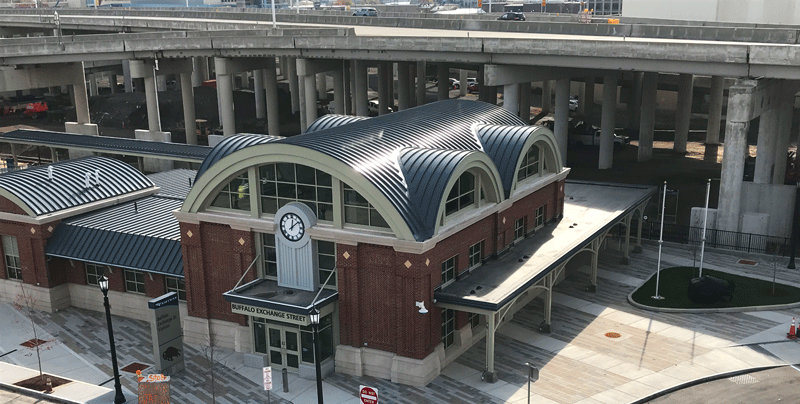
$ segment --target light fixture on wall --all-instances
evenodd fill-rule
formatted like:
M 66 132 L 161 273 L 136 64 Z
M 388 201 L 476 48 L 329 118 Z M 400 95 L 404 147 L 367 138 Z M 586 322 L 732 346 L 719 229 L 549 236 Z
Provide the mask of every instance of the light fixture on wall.
M 424 301 L 418 301 L 415 303 L 418 308 L 419 308 L 419 313 L 422 314 L 427 314 L 428 312 L 428 311 L 425 306 Z

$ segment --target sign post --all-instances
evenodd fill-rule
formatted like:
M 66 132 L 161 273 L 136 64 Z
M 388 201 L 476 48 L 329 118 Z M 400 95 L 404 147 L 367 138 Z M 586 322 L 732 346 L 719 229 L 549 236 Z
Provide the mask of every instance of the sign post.
M 372 387 L 366 386 L 361 385 L 359 390 L 360 390 L 359 396 L 362 404 L 378 404 L 378 390 Z
M 166 374 L 174 374 L 184 369 L 184 364 L 182 338 L 182 330 L 179 311 L 178 296 L 176 292 L 170 292 L 148 302 L 148 306 L 151 310 L 151 329 L 155 363 L 158 370 Z
M 263 368 L 263 384 L 264 388 L 268 393 L 268 404 L 271 402 L 271 396 L 270 396 L 272 388 L 273 388 L 272 383 L 272 372 L 271 367 L 268 366 Z
M 170 404 L 170 377 L 159 374 L 151 374 L 144 377 L 139 377 L 138 390 L 138 403 L 143 404 Z

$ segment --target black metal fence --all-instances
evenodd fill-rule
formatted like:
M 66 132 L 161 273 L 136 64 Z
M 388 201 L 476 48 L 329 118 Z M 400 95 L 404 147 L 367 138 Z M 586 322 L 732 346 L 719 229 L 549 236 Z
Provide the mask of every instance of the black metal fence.
M 784 256 L 790 256 L 791 239 L 789 238 L 764 235 L 707 229 L 706 234 L 706 248 L 717 248 L 754 253 Z M 663 241 L 686 244 L 700 245 L 702 237 L 703 228 L 665 223 Z M 644 222 L 642 229 L 642 239 L 659 240 L 661 223 L 657 222 Z M 630 228 L 636 229 L 638 225 L 634 222 Z

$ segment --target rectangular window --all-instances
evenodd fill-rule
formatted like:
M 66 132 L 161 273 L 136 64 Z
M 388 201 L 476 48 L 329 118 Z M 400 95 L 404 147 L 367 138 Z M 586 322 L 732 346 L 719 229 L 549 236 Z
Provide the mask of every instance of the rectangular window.
M 144 294 L 145 292 L 144 276 L 145 276 L 144 272 L 132 270 L 124 270 L 125 286 L 126 291 L 128 292 Z
M 87 285 L 92 285 L 99 286 L 99 282 L 100 278 L 104 275 L 104 266 L 90 263 L 85 263 L 86 275 L 86 279 Z
M 361 195 L 347 184 L 342 183 L 343 191 L 344 216 L 345 223 L 376 227 L 389 228 L 388 224 L 376 209 Z
M 523 217 L 515 221 L 514 232 L 514 239 L 515 241 L 523 239 L 525 236 L 525 217 Z
M 442 286 L 450 282 L 455 279 L 456 263 L 457 259 L 457 255 L 447 260 L 442 263 Z
M 332 314 L 320 318 L 319 332 L 320 350 L 321 361 L 323 361 L 333 356 L 335 348 L 333 344 L 333 323 Z M 300 326 L 301 334 L 301 341 L 302 361 L 313 364 L 314 363 L 313 348 L 313 327 L 309 325 L 307 326 Z
M 333 205 L 332 180 L 331 175 L 307 166 L 290 163 L 275 163 L 259 167 L 259 178 L 261 193 L 261 213 L 274 214 L 283 206 L 292 201 L 299 201 L 310 207 L 321 221 L 333 221 Z
M 472 330 L 480 325 L 480 315 L 475 313 L 470 313 L 469 318 L 469 322 L 471 326 Z
M 326 287 L 336 289 L 337 281 L 337 275 L 330 276 L 333 273 L 336 266 L 336 245 L 334 242 L 322 241 L 317 241 L 317 248 L 319 272 L 319 278 L 320 285 L 324 284 L 326 280 L 330 277 Z
M 535 227 L 538 228 L 544 225 L 545 206 L 543 205 L 535 210 Z
M 165 276 L 165 287 L 167 292 L 176 292 L 180 301 L 186 301 L 186 296 L 185 279 L 180 277 Z
M 483 241 L 480 241 L 469 248 L 469 268 L 471 269 L 481 265 L 483 256 L 482 255 Z
M 262 259 L 264 275 L 264 278 L 269 279 L 277 279 L 277 262 L 275 242 L 275 234 L 262 233 Z
M 2 236 L 3 251 L 5 258 L 5 263 L 8 279 L 22 280 L 21 270 L 21 266 L 18 247 L 17 238 L 13 236 Z
M 441 325 L 442 331 L 442 342 L 445 349 L 453 345 L 454 341 L 455 323 L 455 311 L 451 309 L 442 309 L 442 321 Z

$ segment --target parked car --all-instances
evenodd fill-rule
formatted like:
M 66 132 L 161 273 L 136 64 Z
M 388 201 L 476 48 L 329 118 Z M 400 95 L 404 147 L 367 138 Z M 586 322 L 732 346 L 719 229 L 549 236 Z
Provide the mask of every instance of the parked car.
M 450 85 L 451 89 L 459 89 L 460 87 L 460 81 L 456 79 L 452 78 L 450 78 Z
M 467 88 L 468 93 L 478 93 L 479 91 L 479 82 L 478 84 L 476 80 L 475 82 L 470 83 Z
M 508 12 L 496 19 L 499 20 L 507 20 L 524 21 L 526 20 L 524 15 L 523 13 L 513 12 Z
M 601 129 L 596 126 L 587 124 L 583 121 L 578 121 L 569 133 L 568 138 L 569 143 L 579 147 L 588 146 L 600 146 Z M 622 136 L 614 133 L 614 139 L 613 140 L 615 148 L 624 148 L 630 144 L 630 138 L 627 136 Z
M 368 110 L 368 116 L 373 117 L 378 116 L 380 112 L 379 106 L 379 102 L 376 98 L 375 100 L 371 100 L 369 101 Z M 389 112 L 394 112 L 398 111 L 396 106 L 391 106 L 390 104 L 389 108 Z
M 352 15 L 355 16 L 377 16 L 378 14 L 377 9 L 369 7 L 365 8 L 360 8 L 355 10 Z
M 568 107 L 570 111 L 577 111 L 579 106 L 579 104 L 577 96 L 571 95 L 569 99 L 569 102 Z

